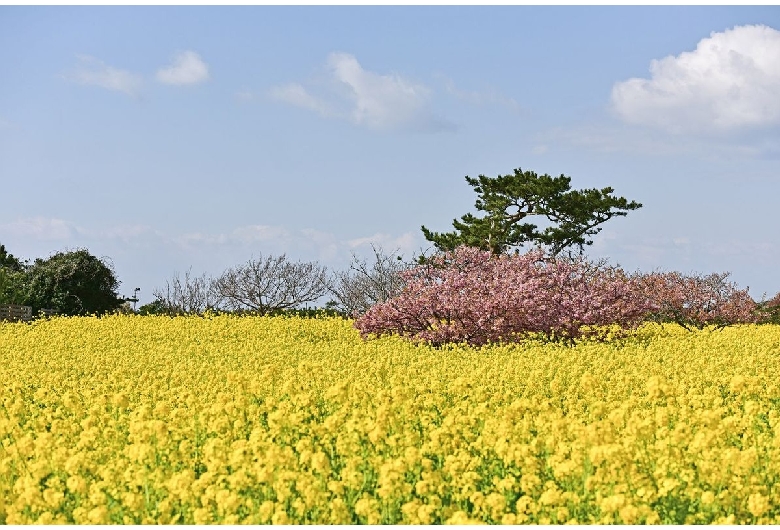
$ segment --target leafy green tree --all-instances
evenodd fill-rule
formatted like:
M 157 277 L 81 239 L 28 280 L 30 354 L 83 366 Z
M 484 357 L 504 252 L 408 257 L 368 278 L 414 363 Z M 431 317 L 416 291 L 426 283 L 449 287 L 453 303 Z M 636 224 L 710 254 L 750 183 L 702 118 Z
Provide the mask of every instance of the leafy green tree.
M 22 262 L 7 251 L 4 245 L 0 244 L 0 304 L 19 304 L 22 300 L 22 295 L 21 291 L 23 283 L 24 271 L 24 265 Z
M 481 218 L 468 213 L 452 223 L 456 231 L 445 233 L 436 233 L 422 226 L 423 235 L 441 251 L 451 251 L 462 245 L 488 250 L 495 254 L 505 254 L 509 248 L 531 243 L 547 247 L 553 256 L 565 249 L 576 246 L 582 250 L 583 246 L 593 244 L 589 238 L 601 230 L 600 225 L 615 216 L 625 216 L 629 210 L 634 210 L 643 206 L 635 201 L 628 202 L 625 198 L 612 196 L 613 188 L 572 190 L 570 184 L 571 178 L 563 175 L 554 178 L 547 174 L 538 175 L 534 172 L 515 169 L 514 174 L 491 177 L 480 175 L 476 178 L 465 176 L 466 180 L 478 195 L 475 207 L 486 214 Z M 532 216 L 545 217 L 552 225 L 540 231 L 537 225 L 523 221 Z
M 23 288 L 24 273 L 15 271 L 9 268 L 4 267 L 0 267 L 0 304 L 21 304 L 23 301 L 22 286 Z
M 0 243 L 0 267 L 11 271 L 21 272 L 24 268 L 23 263 L 19 259 L 8 253 L 4 245 Z
M 118 296 L 117 289 L 120 284 L 110 264 L 92 255 L 85 248 L 76 251 L 60 252 L 46 259 L 38 259 L 26 270 L 23 294 L 25 304 L 32 306 L 34 315 L 42 308 L 54 309 L 64 315 L 102 314 L 117 309 L 124 301 Z

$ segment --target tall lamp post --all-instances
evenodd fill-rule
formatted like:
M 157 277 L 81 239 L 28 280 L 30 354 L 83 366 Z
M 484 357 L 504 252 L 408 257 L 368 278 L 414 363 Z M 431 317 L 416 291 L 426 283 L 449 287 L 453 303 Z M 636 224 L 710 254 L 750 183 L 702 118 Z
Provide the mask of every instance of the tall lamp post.
M 138 302 L 138 298 L 137 294 L 141 289 L 139 288 L 135 288 L 133 297 L 125 299 L 125 301 L 132 302 L 133 302 L 133 312 L 137 311 L 136 310 L 136 303 Z

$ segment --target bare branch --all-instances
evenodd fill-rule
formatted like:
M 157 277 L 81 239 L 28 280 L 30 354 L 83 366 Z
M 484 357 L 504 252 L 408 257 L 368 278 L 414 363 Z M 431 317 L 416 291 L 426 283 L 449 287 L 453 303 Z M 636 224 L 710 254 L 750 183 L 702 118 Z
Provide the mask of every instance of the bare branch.
M 163 289 L 155 288 L 152 294 L 165 305 L 168 313 L 173 315 L 180 314 L 202 313 L 209 309 L 213 309 L 219 306 L 218 296 L 213 287 L 213 280 L 205 274 L 196 277 L 191 275 L 191 269 L 184 273 L 184 279 L 180 278 L 179 273 L 175 271 L 171 280 L 167 281 Z
M 370 267 L 366 260 L 360 260 L 353 252 L 353 260 L 349 270 L 334 273 L 328 289 L 333 297 L 337 308 L 353 316 L 365 313 L 370 307 L 400 294 L 406 284 L 402 277 L 401 273 L 409 269 L 413 266 L 389 255 L 385 255 L 381 247 L 372 244 L 375 261 Z
M 306 303 L 315 301 L 324 295 L 327 290 L 327 276 L 326 269 L 313 262 L 289 263 L 285 254 L 277 257 L 270 256 L 249 261 L 243 265 L 227 269 L 214 283 L 214 288 L 220 299 L 228 308 L 235 310 L 251 310 L 265 314 L 275 310 L 296 308 Z

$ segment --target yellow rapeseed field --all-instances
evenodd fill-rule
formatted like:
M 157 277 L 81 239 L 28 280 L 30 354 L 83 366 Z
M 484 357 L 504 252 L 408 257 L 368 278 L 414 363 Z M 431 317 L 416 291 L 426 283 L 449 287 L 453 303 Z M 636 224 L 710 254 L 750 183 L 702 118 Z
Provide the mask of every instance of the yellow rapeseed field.
M 351 322 L 336 318 L 111 316 L 102 318 L 59 318 L 27 324 L 0 323 L 0 523 L 419 523 L 780 523 L 780 326 L 739 326 L 691 333 L 675 326 L 646 325 L 626 338 L 606 343 L 584 342 L 575 345 L 533 343 L 479 348 L 416 346 L 396 336 L 363 342 Z

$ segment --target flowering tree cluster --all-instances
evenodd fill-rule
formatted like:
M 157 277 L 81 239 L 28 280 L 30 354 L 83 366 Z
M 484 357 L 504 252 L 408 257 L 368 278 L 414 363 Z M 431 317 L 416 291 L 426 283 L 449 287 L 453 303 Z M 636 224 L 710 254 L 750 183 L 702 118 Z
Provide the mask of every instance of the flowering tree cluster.
M 758 322 L 760 318 L 757 305 L 749 295 L 747 289 L 740 291 L 733 282 L 726 281 L 730 273 L 716 273 L 708 275 L 684 275 L 678 272 L 656 272 L 638 276 L 638 283 L 644 295 L 656 309 L 647 315 L 647 320 L 661 322 L 675 322 L 688 329 L 696 328 L 701 329 L 709 324 L 721 327 L 732 324 Z
M 776 324 L 780 324 L 780 291 L 770 300 L 763 300 L 758 304 L 759 308 L 758 309 L 762 322 Z
M 646 313 L 655 308 L 642 294 L 636 279 L 630 278 L 617 268 L 590 263 L 581 258 L 551 258 L 538 249 L 525 254 L 500 255 L 470 247 L 459 247 L 452 251 L 434 256 L 418 267 L 403 273 L 406 287 L 400 295 L 374 306 L 356 320 L 355 325 L 364 337 L 394 332 L 418 340 L 432 343 L 463 342 L 478 345 L 494 342 L 517 340 L 529 334 L 540 334 L 553 339 L 574 339 L 587 333 L 587 327 L 617 324 L 627 328 L 638 325 Z
M 759 321 L 756 304 L 747 293 L 726 280 L 728 273 L 705 276 L 686 276 L 676 272 L 626 275 L 620 268 L 608 266 L 605 262 L 593 263 L 581 257 L 553 257 L 538 249 L 525 254 L 499 255 L 472 247 L 461 246 L 452 251 L 438 254 L 413 269 L 401 273 L 406 286 L 400 294 L 372 307 L 355 321 L 355 325 L 363 337 L 393 333 L 438 345 L 449 342 L 464 342 L 476 345 L 519 340 L 530 335 L 541 334 L 548 338 L 569 340 L 599 332 L 596 328 L 615 324 L 626 330 L 646 321 L 675 322 L 689 328 Z

